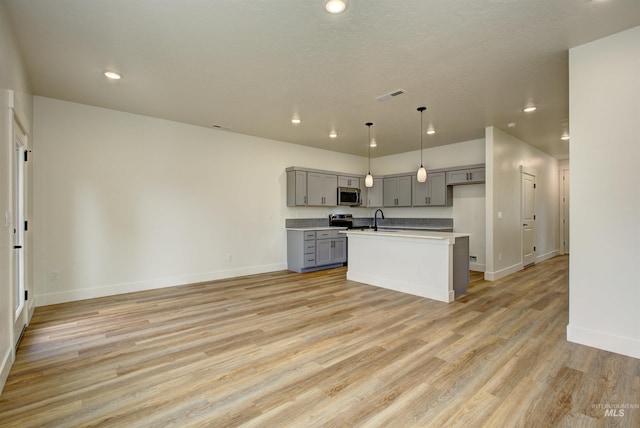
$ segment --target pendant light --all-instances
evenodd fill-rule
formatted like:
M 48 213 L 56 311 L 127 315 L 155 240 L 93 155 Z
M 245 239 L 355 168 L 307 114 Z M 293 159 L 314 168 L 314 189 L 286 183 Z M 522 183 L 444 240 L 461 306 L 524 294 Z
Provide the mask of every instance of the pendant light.
M 371 144 L 370 127 L 374 124 L 370 122 L 369 122 L 365 124 L 368 128 L 368 143 L 367 141 L 368 151 L 369 171 L 365 178 L 365 185 L 368 189 L 369 188 L 373 187 L 373 178 L 371 174 L 371 158 L 370 154 L 371 150 Z
M 420 119 L 421 124 L 420 129 L 420 153 L 421 163 L 420 167 L 417 172 L 417 181 L 421 183 L 426 182 L 427 178 L 427 172 L 423 165 L 422 159 L 423 153 L 423 124 L 422 120 L 423 116 L 423 112 L 427 108 L 423 106 L 416 109 L 420 112 L 421 121 Z

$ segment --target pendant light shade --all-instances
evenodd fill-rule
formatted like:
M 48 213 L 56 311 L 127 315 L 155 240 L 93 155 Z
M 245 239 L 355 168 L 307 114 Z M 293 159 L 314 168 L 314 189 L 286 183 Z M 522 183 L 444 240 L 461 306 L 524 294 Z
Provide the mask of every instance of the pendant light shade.
M 367 143 L 368 149 L 368 154 L 369 168 L 368 173 L 365 178 L 365 187 L 369 188 L 373 187 L 373 178 L 371 174 L 371 159 L 370 154 L 371 150 L 371 146 L 370 127 L 374 124 L 370 122 L 369 122 L 365 124 L 368 128 L 368 139 Z
M 423 111 L 426 110 L 426 107 L 418 107 L 416 110 L 420 112 L 420 118 L 421 116 L 420 123 L 421 123 L 420 130 L 420 154 L 421 162 L 420 167 L 417 172 L 417 181 L 421 183 L 426 182 L 427 178 L 427 172 L 423 165 L 422 157 L 423 155 L 423 124 L 422 120 L 423 116 Z
M 422 183 L 427 181 L 427 174 L 426 169 L 422 166 L 418 169 L 417 174 L 417 181 Z

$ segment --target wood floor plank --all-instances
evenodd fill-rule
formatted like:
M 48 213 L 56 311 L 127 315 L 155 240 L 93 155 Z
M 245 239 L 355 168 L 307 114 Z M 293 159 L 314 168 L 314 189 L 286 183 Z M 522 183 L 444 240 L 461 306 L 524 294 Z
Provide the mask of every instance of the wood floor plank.
M 467 294 L 448 304 L 346 280 L 344 268 L 301 274 L 285 271 L 81 301 L 37 308 L 21 344 L 0 400 L 0 426 L 40 427 L 111 426 L 247 427 L 326 426 L 406 427 L 425 426 L 605 426 L 640 427 L 640 360 L 567 342 L 568 304 L 568 256 L 559 256 L 494 282 L 484 281 L 482 273 L 472 273 Z M 603 405 L 632 404 L 623 417 L 606 416 Z

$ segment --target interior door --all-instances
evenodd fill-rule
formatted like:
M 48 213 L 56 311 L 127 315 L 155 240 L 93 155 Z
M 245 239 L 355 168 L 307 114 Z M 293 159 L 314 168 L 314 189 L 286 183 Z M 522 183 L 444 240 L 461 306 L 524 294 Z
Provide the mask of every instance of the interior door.
M 25 241 L 24 237 L 25 227 L 25 151 L 26 153 L 25 143 L 26 137 L 22 132 L 20 127 L 14 120 L 13 127 L 14 131 L 13 172 L 12 194 L 13 202 L 13 290 L 14 314 L 14 337 L 16 345 L 19 341 L 26 323 L 25 296 Z
M 527 266 L 535 263 L 536 251 L 535 241 L 536 233 L 535 198 L 535 176 L 528 173 L 522 172 L 522 190 L 521 194 L 522 200 L 522 252 L 523 266 Z

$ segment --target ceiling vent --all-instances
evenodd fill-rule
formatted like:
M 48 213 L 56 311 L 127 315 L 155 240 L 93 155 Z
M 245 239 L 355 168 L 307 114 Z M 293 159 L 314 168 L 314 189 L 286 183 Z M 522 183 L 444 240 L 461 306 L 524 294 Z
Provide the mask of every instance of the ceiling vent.
M 398 96 L 405 93 L 405 90 L 401 89 L 397 89 L 399 90 L 396 90 L 387 94 L 382 95 L 377 97 L 376 99 L 380 101 L 385 101 Z

